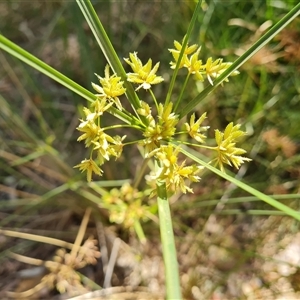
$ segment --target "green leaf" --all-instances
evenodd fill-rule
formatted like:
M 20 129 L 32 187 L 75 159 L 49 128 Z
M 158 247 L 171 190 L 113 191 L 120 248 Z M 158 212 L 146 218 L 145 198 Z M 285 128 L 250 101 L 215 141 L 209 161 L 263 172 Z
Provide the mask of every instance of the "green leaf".
M 223 178 L 227 180 L 244 190 L 261 200 L 272 206 L 277 209 L 294 218 L 295 219 L 300 221 L 300 213 L 279 202 L 267 195 L 257 190 L 237 179 L 225 173 L 224 173 L 198 158 L 192 154 L 190 153 L 194 151 L 190 148 L 189 151 L 182 149 L 181 148 L 181 152 L 196 162 L 213 172 Z
M 97 98 L 94 94 L 78 84 L 69 78 L 53 68 L 36 57 L 20 47 L 6 38 L 0 34 L 0 49 L 2 49 L 13 56 L 17 58 L 59 83 L 80 96 L 91 102 L 92 102 Z M 141 124 L 138 120 L 131 115 L 126 114 L 113 107 L 109 108 L 109 112 L 117 117 L 126 123 L 131 124 Z

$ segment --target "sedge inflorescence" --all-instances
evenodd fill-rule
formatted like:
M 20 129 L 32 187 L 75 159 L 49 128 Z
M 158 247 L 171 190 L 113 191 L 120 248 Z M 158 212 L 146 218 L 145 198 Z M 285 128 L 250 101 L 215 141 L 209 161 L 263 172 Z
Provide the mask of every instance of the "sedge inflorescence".
M 76 296 L 76 295 L 85 293 L 89 290 L 84 287 L 82 277 L 77 270 L 85 267 L 90 264 L 95 265 L 98 259 L 101 255 L 99 250 L 97 246 L 97 240 L 90 236 L 79 248 L 77 252 L 73 255 L 63 248 L 58 249 L 55 255 L 52 260 L 46 261 L 43 263 L 49 272 L 43 277 L 41 281 L 42 285 L 46 286 L 52 289 L 55 287 L 61 294 L 65 293 L 70 296 Z
M 206 77 L 211 85 L 213 85 L 213 80 L 217 78 L 227 69 L 231 66 L 232 62 L 223 62 L 223 59 L 219 58 L 214 61 L 211 56 L 207 59 L 206 63 L 203 63 L 202 60 L 198 59 L 199 54 L 201 50 L 201 47 L 197 47 L 199 46 L 195 44 L 191 46 L 186 45 L 183 55 L 179 64 L 179 68 L 186 68 L 188 71 L 188 73 L 194 75 L 196 80 L 204 81 L 205 77 Z M 181 52 L 182 46 L 178 41 L 174 41 L 175 49 L 169 49 L 175 61 L 171 63 L 171 68 L 175 69 Z M 230 74 L 233 76 L 240 74 L 238 71 L 235 71 Z M 228 82 L 228 78 L 226 78 L 225 81 Z
M 90 156 L 81 161 L 76 167 L 87 174 L 87 180 L 91 182 L 93 174 L 103 175 L 102 165 L 112 157 L 117 158 L 121 156 L 124 146 L 135 143 L 143 146 L 145 159 L 156 159 L 157 165 L 149 177 L 155 180 L 163 181 L 170 192 L 182 191 L 184 193 L 194 191 L 189 187 L 190 182 L 198 182 L 200 178 L 199 174 L 203 168 L 196 164 L 188 165 L 186 160 L 180 159 L 180 141 L 177 137 L 181 134 L 188 135 L 193 141 L 191 145 L 209 149 L 215 152 L 215 157 L 212 161 L 224 172 L 224 165 L 233 166 L 237 168 L 250 159 L 242 156 L 246 151 L 236 146 L 237 141 L 247 133 L 239 129 L 240 125 L 231 123 L 226 127 L 225 131 L 215 130 L 215 136 L 216 146 L 209 146 L 205 145 L 209 126 L 203 126 L 208 113 L 204 112 L 198 119 L 193 113 L 185 124 L 183 130 L 178 131 L 179 116 L 176 112 L 174 104 L 170 101 L 158 102 L 152 90 L 153 86 L 163 82 L 163 77 L 158 75 L 159 62 L 153 66 L 151 58 L 145 65 L 138 57 L 138 52 L 129 53 L 129 58 L 123 59 L 131 68 L 133 72 L 128 72 L 123 80 L 116 74 L 110 74 L 109 66 L 105 67 L 104 78 L 96 74 L 99 84 L 92 83 L 97 98 L 92 104 L 90 108 L 83 108 L 84 117 L 76 129 L 82 133 L 77 141 L 84 141 L 86 147 L 90 149 Z M 102 127 L 102 119 L 105 112 L 115 109 L 128 116 L 133 116 L 123 106 L 120 97 L 127 92 L 124 83 L 125 79 L 136 86 L 136 91 L 145 90 L 149 92 L 153 99 L 154 106 L 139 99 L 139 105 L 134 109 L 136 125 L 126 123 L 126 127 L 131 127 L 141 131 L 143 138 L 136 141 L 125 142 L 126 136 L 113 136 L 109 134 L 111 129 L 120 127 L 124 125 Z M 207 79 L 210 84 L 214 85 L 214 80 L 233 64 L 225 61 L 220 58 L 213 60 L 210 56 L 204 64 L 199 57 L 201 48 L 196 45 L 189 46 L 187 43 L 183 50 L 183 44 L 176 41 L 174 43 L 175 48 L 169 50 L 175 60 L 170 63 L 172 69 L 184 68 L 188 71 L 187 76 L 193 75 L 196 80 L 203 81 Z M 239 71 L 234 71 L 230 75 L 237 75 Z M 228 81 L 227 77 L 224 81 Z
M 147 195 L 147 191 L 139 191 L 128 183 L 124 183 L 121 188 L 114 188 L 109 191 L 104 193 L 102 197 L 102 207 L 108 209 L 110 212 L 109 220 L 113 223 L 120 224 L 126 229 L 131 229 L 141 220 L 146 221 L 151 214 L 151 207 L 148 205 L 143 205 L 143 200 Z

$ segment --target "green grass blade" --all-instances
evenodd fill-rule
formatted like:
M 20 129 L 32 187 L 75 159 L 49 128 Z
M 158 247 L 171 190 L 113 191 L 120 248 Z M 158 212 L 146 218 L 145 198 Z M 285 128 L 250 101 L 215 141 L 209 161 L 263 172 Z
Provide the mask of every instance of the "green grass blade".
M 16 160 L 11 163 L 11 166 L 15 167 L 20 165 L 25 164 L 25 163 L 35 159 L 43 156 L 45 154 L 39 149 L 36 150 L 38 151 L 34 151 L 28 155 L 27 155 Z
M 220 215 L 242 215 L 261 216 L 284 216 L 286 215 L 284 212 L 276 210 L 249 210 L 243 211 L 239 209 L 223 209 L 225 210 L 218 211 L 214 211 L 213 214 Z M 200 211 L 199 214 L 201 216 L 209 216 L 213 213 L 211 212 L 204 212 Z
M 95 100 L 96 96 L 92 93 L 70 79 L 50 66 L 45 63 L 34 56 L 25 50 L 15 44 L 6 38 L 2 35 L 0 35 L 0 48 L 19 59 L 42 73 L 56 81 L 79 95 L 87 100 L 91 102 Z
M 24 62 L 54 80 L 85 99 L 92 102 L 97 98 L 94 94 L 61 73 L 42 61 L 25 50 L 15 44 L 0 34 L 0 49 L 2 49 L 8 53 Z M 137 119 L 130 115 L 124 113 L 113 107 L 108 111 L 117 117 L 121 120 L 129 124 L 138 124 L 140 123 Z
M 299 3 L 267 32 L 242 55 L 223 73 L 215 80 L 213 86 L 210 85 L 203 90 L 200 94 L 193 99 L 184 107 L 177 110 L 177 111 L 182 119 L 185 116 L 190 112 L 206 97 L 232 73 L 236 70 L 247 61 L 273 38 L 284 28 L 293 20 L 300 14 L 300 3 Z
M 18 115 L 14 113 L 9 104 L 9 102 L 0 95 L 0 104 L 1 110 L 0 117 L 12 128 L 17 128 L 18 136 L 19 140 L 28 141 L 35 144 L 38 139 L 36 135 Z
M 41 130 L 40 131 L 44 139 L 46 139 L 50 130 L 49 126 L 46 121 L 41 111 L 35 104 L 32 98 L 24 87 L 24 81 L 26 82 L 26 86 L 32 82 L 31 77 L 27 70 L 21 67 L 17 74 L 15 69 L 11 65 L 4 55 L 4 53 L 0 52 L 0 65 L 2 65 L 3 69 L 7 74 L 10 79 L 21 97 L 23 98 L 24 104 L 28 106 L 30 110 L 35 117 L 38 122 L 38 125 Z M 13 103 L 7 103 L 7 107 L 8 106 Z
M 269 196 L 268 196 L 237 179 L 228 175 L 228 174 L 224 173 L 205 162 L 193 155 L 189 152 L 187 150 L 181 149 L 181 152 L 192 159 L 193 160 L 221 177 L 227 180 L 256 197 L 260 199 L 268 204 L 290 216 L 300 221 L 300 213 L 277 201 Z
M 93 34 L 107 60 L 114 72 L 120 76 L 124 82 L 124 85 L 126 89 L 126 94 L 128 99 L 134 108 L 135 109 L 140 108 L 140 101 L 131 84 L 127 80 L 126 73 L 115 50 L 111 43 L 109 38 L 106 33 L 104 28 L 95 11 L 90 1 L 88 0 L 77 0 L 77 3 L 83 14 Z
M 176 208 L 183 209 L 188 208 L 192 206 L 194 208 L 199 208 L 213 206 L 217 205 L 221 200 L 222 199 L 213 199 L 211 200 L 201 200 L 190 203 L 181 202 L 176 204 Z M 254 202 L 261 201 L 260 199 L 254 196 L 245 196 L 247 197 L 228 198 L 230 199 L 226 200 L 226 205 L 249 202 Z M 281 195 L 271 195 L 273 199 L 280 200 L 290 200 L 294 199 L 296 200 L 300 200 L 300 194 L 283 194 L 285 195 L 279 194 Z

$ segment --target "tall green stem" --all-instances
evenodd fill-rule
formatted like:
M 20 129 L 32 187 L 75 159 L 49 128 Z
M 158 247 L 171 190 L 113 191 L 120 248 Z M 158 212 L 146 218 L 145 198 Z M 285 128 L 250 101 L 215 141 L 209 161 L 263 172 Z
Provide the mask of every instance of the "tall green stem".
M 187 85 L 188 81 L 190 77 L 190 73 L 189 72 L 181 89 L 181 90 L 180 94 L 178 98 L 175 103 L 174 110 L 175 111 L 177 110 L 178 106 L 180 103 L 182 99 L 183 95 L 184 92 Z
M 181 293 L 179 275 L 178 265 L 175 244 L 172 222 L 171 214 L 167 194 L 166 186 L 164 182 L 158 181 L 156 182 L 157 190 L 157 194 L 158 208 L 160 229 L 162 246 L 164 262 L 165 267 L 166 289 L 167 299 L 172 299 L 181 300 Z

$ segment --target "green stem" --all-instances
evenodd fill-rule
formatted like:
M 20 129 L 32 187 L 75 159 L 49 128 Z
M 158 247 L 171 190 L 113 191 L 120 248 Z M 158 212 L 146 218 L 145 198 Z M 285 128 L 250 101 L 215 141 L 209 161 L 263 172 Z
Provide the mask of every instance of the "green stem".
M 142 130 L 142 127 L 141 126 L 126 124 L 118 124 L 120 125 L 116 125 L 108 126 L 103 128 L 102 127 L 103 131 L 114 129 L 121 128 L 134 128 L 138 130 Z
M 134 223 L 134 228 L 137 235 L 141 243 L 145 243 L 146 242 L 146 238 L 140 222 L 137 220 L 135 220 Z
M 32 67 L 66 87 L 92 103 L 96 98 L 96 96 L 58 71 L 53 68 L 23 49 L 0 34 L 0 49 L 2 49 L 8 53 L 24 62 Z
M 245 203 L 252 202 L 256 202 L 261 201 L 261 200 L 254 196 L 246 196 L 242 197 L 230 198 L 227 200 L 227 204 Z M 220 199 L 212 200 L 204 200 L 200 199 L 192 204 L 193 208 L 199 208 L 213 206 L 217 205 L 220 201 Z M 271 195 L 274 200 L 290 200 L 294 199 L 299 200 L 300 198 L 300 194 L 287 194 L 283 195 Z M 191 203 L 182 203 L 182 202 L 176 204 L 176 209 L 181 209 L 181 210 L 185 209 L 189 209 L 191 207 Z
M 187 105 L 180 109 L 180 118 L 182 118 L 190 112 L 220 84 L 233 72 L 236 70 L 247 61 L 264 46 L 273 39 L 273 37 L 281 31 L 285 27 L 294 19 L 300 14 L 300 3 L 299 3 L 267 32 L 242 55 L 225 71 L 214 81 L 214 86 L 210 85 L 206 88 L 197 96 L 187 104 Z
M 164 262 L 165 266 L 166 288 L 167 299 L 172 299 L 181 300 L 181 293 L 179 275 L 178 265 L 175 244 L 172 222 L 171 214 L 167 194 L 166 186 L 164 182 L 158 181 L 156 182 L 157 190 L 157 194 L 158 208 L 160 229 L 163 254 Z
M 180 103 L 182 99 L 183 94 L 185 90 L 187 84 L 190 77 L 190 73 L 189 72 L 181 89 L 181 90 L 180 94 L 175 104 L 173 111 L 176 111 L 178 106 Z
M 188 27 L 188 29 L 182 45 L 182 48 L 179 55 L 175 70 L 174 71 L 171 80 L 166 98 L 165 105 L 167 106 L 170 101 L 172 93 L 175 83 L 176 78 L 178 73 L 179 67 L 181 61 L 188 42 L 188 40 L 194 27 L 194 26 L 200 10 L 201 8 L 202 1 L 200 0 L 199 0 L 193 14 L 192 18 Z
M 133 187 L 137 189 L 140 183 L 144 176 L 144 174 L 148 166 L 148 163 L 150 159 L 149 158 L 145 158 L 142 165 L 136 172 L 136 173 L 133 183 Z
M 155 96 L 151 89 L 149 89 L 149 91 L 152 97 L 156 107 L 157 112 L 158 110 L 158 104 Z
M 141 140 L 135 140 L 124 143 L 123 142 L 123 146 L 131 145 L 135 144 L 138 145 L 140 143 L 144 141 L 144 139 L 139 139 Z
M 199 144 L 189 143 L 191 142 L 180 141 L 180 144 L 184 144 L 184 145 L 196 147 L 201 148 L 213 150 L 217 150 L 218 147 L 216 146 L 210 146 Z

